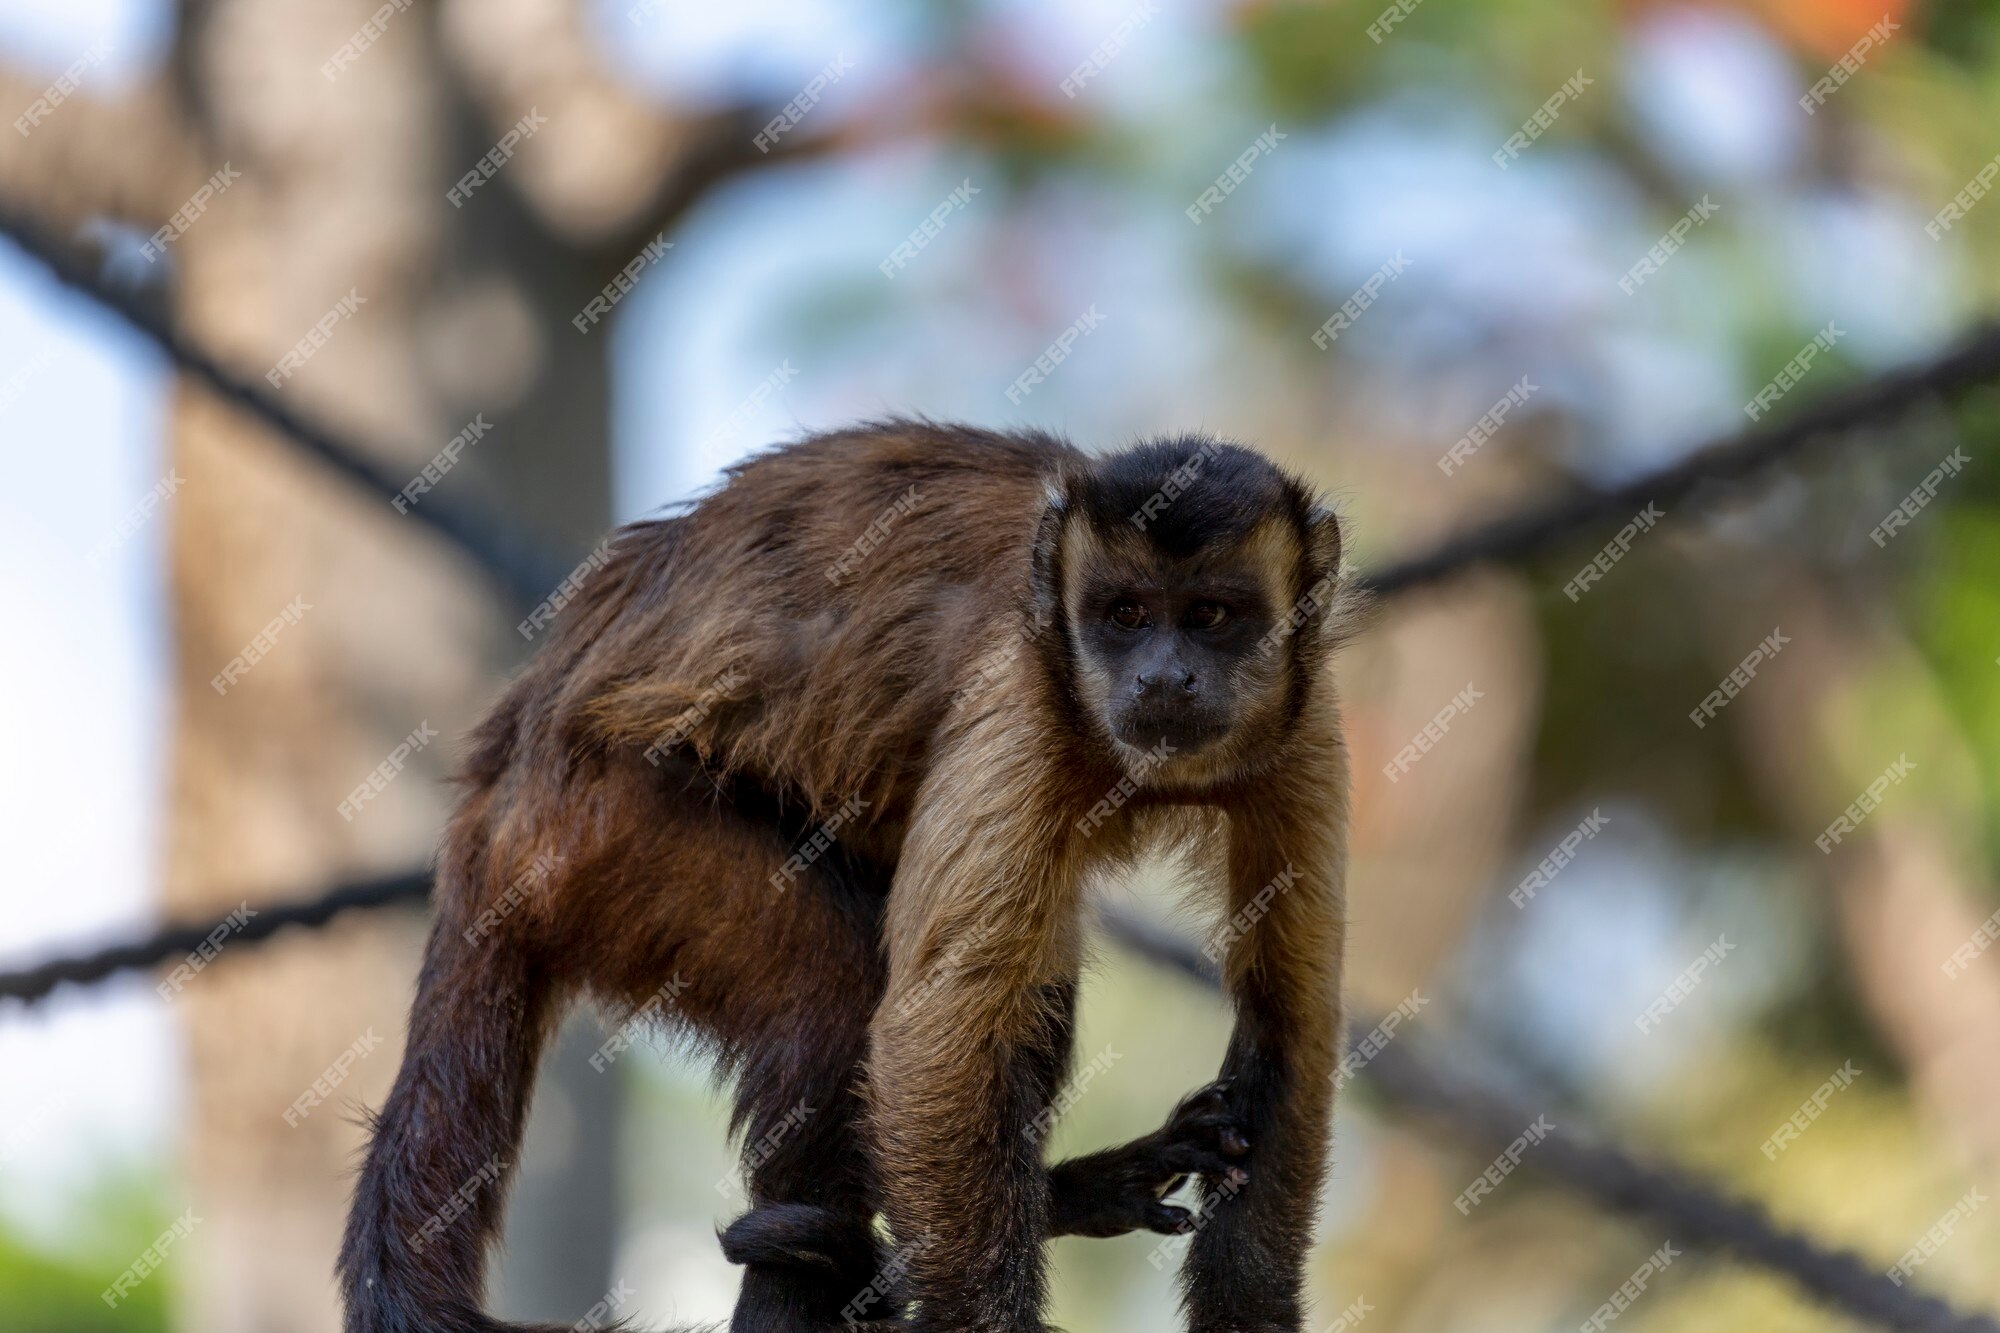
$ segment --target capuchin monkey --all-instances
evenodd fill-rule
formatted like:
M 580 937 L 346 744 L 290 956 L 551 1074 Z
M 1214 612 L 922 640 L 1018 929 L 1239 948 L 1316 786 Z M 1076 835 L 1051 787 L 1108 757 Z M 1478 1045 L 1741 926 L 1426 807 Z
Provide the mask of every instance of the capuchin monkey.
M 376 1121 L 338 1262 L 348 1333 L 485 1333 L 509 1327 L 480 1313 L 485 1252 L 496 1237 L 542 1044 L 577 1001 L 661 1018 L 708 1049 L 734 1084 L 751 1208 L 721 1234 L 725 1254 L 747 1266 L 733 1330 L 796 1333 L 868 1324 L 933 1333 L 1042 1333 L 1048 1236 L 1193 1232 L 1182 1275 L 1187 1324 L 1196 1333 L 1294 1333 L 1328 1144 L 1339 1026 L 1348 765 L 1326 662 L 1348 608 L 1337 522 L 1304 485 L 1247 448 L 1186 436 L 1093 458 L 1052 437 L 893 421 L 814 437 L 737 465 L 721 488 L 678 515 L 625 527 L 552 621 L 550 640 L 476 732 L 437 867 L 436 909 L 398 1080 Z M 1162 845 L 1181 849 L 1218 889 L 1235 1026 L 1218 1078 L 1135 1143 L 1048 1168 L 1041 1147 L 1069 1069 L 1089 882 Z M 1198 1215 L 1162 1200 L 1188 1176 L 1204 1184 Z

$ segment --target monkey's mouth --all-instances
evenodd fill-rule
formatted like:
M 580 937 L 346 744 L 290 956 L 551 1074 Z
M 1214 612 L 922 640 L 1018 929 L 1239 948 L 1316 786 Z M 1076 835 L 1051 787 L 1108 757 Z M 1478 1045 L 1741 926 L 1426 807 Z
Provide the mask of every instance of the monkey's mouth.
M 1225 736 L 1228 729 L 1225 721 L 1210 714 L 1191 710 L 1144 710 L 1134 709 L 1115 720 L 1114 737 L 1125 746 L 1157 760 L 1189 756 L 1208 748 Z

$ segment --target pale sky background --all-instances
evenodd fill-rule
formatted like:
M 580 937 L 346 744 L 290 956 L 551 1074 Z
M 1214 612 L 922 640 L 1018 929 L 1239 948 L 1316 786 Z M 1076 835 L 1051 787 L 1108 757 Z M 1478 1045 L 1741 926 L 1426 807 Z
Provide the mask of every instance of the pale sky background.
M 151 523 L 98 561 L 87 554 L 163 476 L 163 376 L 158 358 L 114 319 L 66 296 L 37 265 L 0 245 L 0 452 L 9 482 L 0 492 L 0 600 L 8 644 L 0 655 L 0 751 L 14 760 L 0 769 L 0 956 L 10 962 L 90 941 L 152 918 L 164 693 L 161 610 L 156 581 L 163 529 Z M 122 979 L 98 997 L 58 995 L 38 1015 L 0 1020 L 0 1066 L 17 1072 L 0 1082 L 0 1164 L 10 1182 L 0 1206 L 29 1228 L 64 1226 L 64 1201 L 105 1158 L 156 1156 L 175 1094 L 176 1034 L 145 976 Z M 89 76 L 110 86 L 155 62 L 163 47 L 165 6 L 131 0 L 0 3 L 0 50 L 54 76 L 100 39 L 107 55 Z

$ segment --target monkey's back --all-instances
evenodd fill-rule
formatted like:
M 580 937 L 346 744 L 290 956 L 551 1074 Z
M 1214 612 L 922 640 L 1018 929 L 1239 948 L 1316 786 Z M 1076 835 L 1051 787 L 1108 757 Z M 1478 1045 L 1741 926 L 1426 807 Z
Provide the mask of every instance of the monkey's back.
M 607 745 L 692 751 L 717 771 L 755 781 L 825 814 L 859 798 L 864 824 L 901 824 L 936 729 L 979 658 L 1025 617 L 1032 540 L 1047 478 L 1077 451 L 1041 433 L 1014 435 L 899 421 L 818 436 L 752 458 L 730 470 L 726 484 L 678 517 L 634 524 L 618 533 L 605 568 L 589 578 L 523 685 L 553 726 L 549 736 L 573 753 L 579 736 Z

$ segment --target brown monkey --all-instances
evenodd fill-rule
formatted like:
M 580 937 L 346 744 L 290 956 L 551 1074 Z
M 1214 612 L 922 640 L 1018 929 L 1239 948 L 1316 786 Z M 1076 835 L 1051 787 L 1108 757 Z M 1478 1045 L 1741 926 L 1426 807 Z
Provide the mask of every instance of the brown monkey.
M 1052 438 L 893 422 L 816 437 L 748 461 L 684 515 L 630 526 L 559 616 L 550 642 L 478 731 L 439 864 L 437 908 L 400 1075 L 377 1123 L 339 1261 L 349 1333 L 470 1333 L 501 1328 L 479 1312 L 481 1276 L 544 1035 L 574 999 L 633 1009 L 672 984 L 667 1019 L 706 1042 L 736 1084 L 753 1208 L 723 1234 L 725 1253 L 749 1266 L 732 1328 L 767 1333 L 828 1329 L 909 1309 L 911 1330 L 1041 1333 L 1046 1235 L 1196 1230 L 1183 1275 L 1189 1322 L 1198 1333 L 1298 1330 L 1302 1273 L 1331 1122 L 1342 929 L 1346 763 L 1325 657 L 1339 622 L 1339 529 L 1304 486 L 1249 450 L 1193 437 L 1093 459 Z M 1203 844 L 1233 922 L 1225 973 L 1238 1018 L 1220 1078 L 1147 1139 L 1045 1170 L 1038 1131 L 1068 1072 L 1087 880 L 1165 838 Z M 1215 1187 L 1198 1226 L 1159 1197 L 1190 1173 Z M 876 1213 L 887 1216 L 893 1252 L 874 1241 Z

